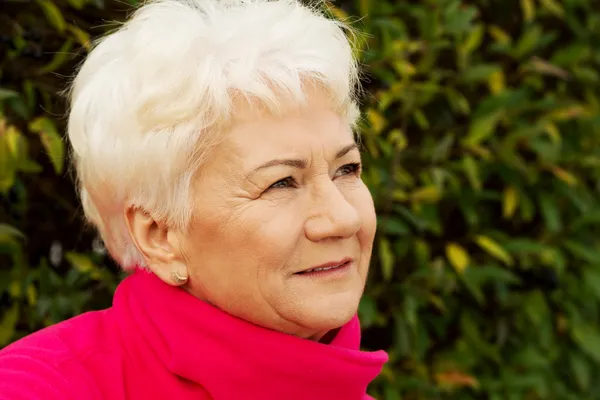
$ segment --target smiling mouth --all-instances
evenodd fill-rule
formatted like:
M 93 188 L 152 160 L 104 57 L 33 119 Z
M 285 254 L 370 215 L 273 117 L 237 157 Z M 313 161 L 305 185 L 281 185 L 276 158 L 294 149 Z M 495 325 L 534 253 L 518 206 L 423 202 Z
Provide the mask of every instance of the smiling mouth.
M 339 263 L 336 263 L 332 265 L 326 265 L 302 271 L 296 273 L 296 275 L 308 275 L 323 274 L 340 270 L 345 269 L 352 263 L 352 259 L 346 259 Z

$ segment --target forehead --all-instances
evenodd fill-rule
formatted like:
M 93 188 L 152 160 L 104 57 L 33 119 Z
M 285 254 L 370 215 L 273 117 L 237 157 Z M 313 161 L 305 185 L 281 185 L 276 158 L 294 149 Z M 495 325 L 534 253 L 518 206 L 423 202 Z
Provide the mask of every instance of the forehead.
M 248 105 L 241 105 L 237 107 L 234 119 L 224 139 L 239 156 L 255 159 L 293 154 L 297 154 L 310 148 L 318 147 L 325 152 L 334 152 L 353 141 L 353 132 L 345 117 L 338 114 L 331 105 L 329 99 L 320 93 L 312 93 L 308 96 L 306 105 L 302 107 L 296 107 L 278 116 L 272 114 Z

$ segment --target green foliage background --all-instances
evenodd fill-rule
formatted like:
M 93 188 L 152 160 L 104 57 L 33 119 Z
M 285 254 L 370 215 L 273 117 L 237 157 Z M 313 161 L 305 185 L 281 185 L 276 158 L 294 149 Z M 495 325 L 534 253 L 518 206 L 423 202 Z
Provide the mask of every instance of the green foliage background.
M 370 390 L 378 399 L 600 399 L 600 129 L 600 4 L 593 0 L 482 0 L 470 2 L 455 0 L 350 0 L 332 3 L 329 10 L 339 18 L 350 18 L 357 28 L 367 33 L 359 56 L 366 65 L 363 138 L 366 168 L 364 176 L 375 198 L 379 217 L 379 229 L 370 281 L 360 309 L 366 348 L 387 348 L 392 359 Z M 65 104 L 60 93 L 94 38 L 112 26 L 106 22 L 123 19 L 130 9 L 126 3 L 109 0 L 3 0 L 0 9 L 0 347 L 31 332 L 84 311 L 108 306 L 120 274 L 98 245 L 94 232 L 85 227 L 69 176 L 63 139 Z

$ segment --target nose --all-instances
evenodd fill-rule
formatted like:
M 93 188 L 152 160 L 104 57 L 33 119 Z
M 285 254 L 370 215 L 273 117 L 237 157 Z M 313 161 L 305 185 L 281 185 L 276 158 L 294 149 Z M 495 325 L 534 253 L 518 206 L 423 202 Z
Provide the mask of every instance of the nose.
M 309 206 L 309 216 L 305 223 L 305 234 L 309 240 L 316 242 L 333 238 L 350 238 L 358 232 L 361 226 L 361 221 L 359 213 L 354 206 L 350 203 L 339 189 L 334 182 L 329 181 L 313 191 L 311 204 Z

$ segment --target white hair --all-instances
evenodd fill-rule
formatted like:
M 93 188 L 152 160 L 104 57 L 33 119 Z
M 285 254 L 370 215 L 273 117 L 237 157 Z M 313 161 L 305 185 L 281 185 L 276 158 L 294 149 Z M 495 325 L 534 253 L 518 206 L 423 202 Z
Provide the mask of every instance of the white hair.
M 144 260 L 129 236 L 123 209 L 131 205 L 144 209 L 155 219 L 180 229 L 186 229 L 191 219 L 191 182 L 214 142 L 214 132 L 222 129 L 230 119 L 235 98 L 258 103 L 272 112 L 279 112 L 285 98 L 298 105 L 305 104 L 306 85 L 317 86 L 327 91 L 336 110 L 354 124 L 357 117 L 356 96 L 358 88 L 358 70 L 346 24 L 327 18 L 317 5 L 306 6 L 295 0 L 153 0 L 143 5 L 120 28 L 98 41 L 79 71 L 72 86 L 68 131 L 84 214 L 98 230 L 111 256 L 125 269 L 144 265 Z

